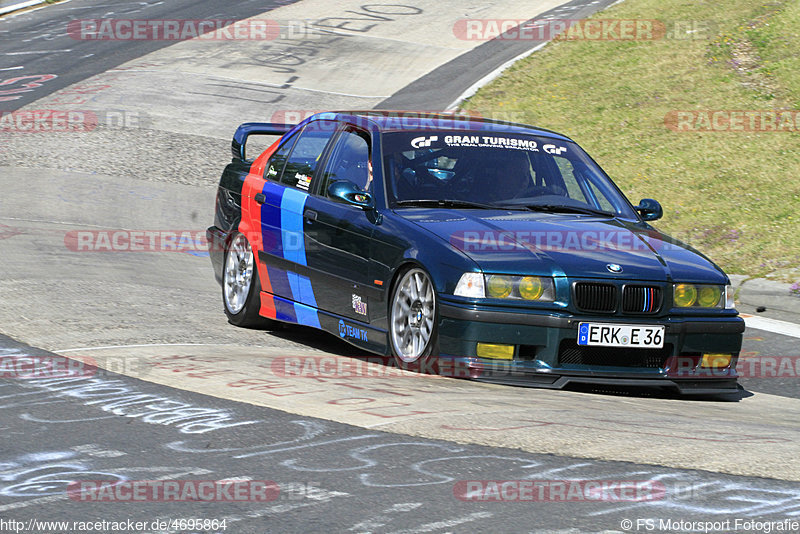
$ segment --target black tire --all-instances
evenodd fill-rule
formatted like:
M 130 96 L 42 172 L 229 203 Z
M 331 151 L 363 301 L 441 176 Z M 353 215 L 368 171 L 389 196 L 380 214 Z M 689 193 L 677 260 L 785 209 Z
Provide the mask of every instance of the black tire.
M 251 328 L 258 327 L 274 328 L 278 322 L 259 316 L 260 306 L 260 293 L 261 289 L 255 257 L 249 243 L 244 235 L 238 232 L 231 236 L 226 247 L 223 262 L 223 276 L 222 287 L 223 307 L 229 322 L 235 326 Z M 240 285 L 247 279 L 246 289 Z M 234 299 L 232 292 L 236 294 Z M 230 255 L 236 254 L 235 258 Z
M 389 331 L 389 342 L 395 363 L 399 368 L 429 374 L 439 374 L 437 363 L 439 353 L 438 332 L 438 297 L 430 276 L 422 268 L 414 266 L 405 269 L 398 274 L 393 285 L 388 305 Z M 409 282 L 414 283 L 414 288 L 419 290 L 419 280 L 426 284 L 425 295 L 415 295 L 409 289 Z M 415 335 L 417 340 L 415 345 L 412 339 Z

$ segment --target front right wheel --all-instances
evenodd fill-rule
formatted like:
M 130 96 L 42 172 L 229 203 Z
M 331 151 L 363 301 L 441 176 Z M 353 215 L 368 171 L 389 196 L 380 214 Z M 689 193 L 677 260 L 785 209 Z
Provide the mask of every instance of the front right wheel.
M 401 274 L 393 289 L 390 304 L 390 336 L 393 355 L 398 366 L 405 369 L 422 370 L 438 356 L 437 310 L 437 296 L 429 275 L 419 267 L 412 267 Z

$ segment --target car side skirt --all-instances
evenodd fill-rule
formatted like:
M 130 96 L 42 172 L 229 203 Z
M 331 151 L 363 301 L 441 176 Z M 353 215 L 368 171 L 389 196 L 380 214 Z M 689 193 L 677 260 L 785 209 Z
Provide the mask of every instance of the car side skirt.
M 260 315 L 267 318 L 283 322 L 316 328 L 337 336 L 344 341 L 367 351 L 385 356 L 389 354 L 386 330 L 380 329 L 365 323 L 324 311 L 309 305 L 287 299 L 262 291 L 260 295 L 261 299 Z

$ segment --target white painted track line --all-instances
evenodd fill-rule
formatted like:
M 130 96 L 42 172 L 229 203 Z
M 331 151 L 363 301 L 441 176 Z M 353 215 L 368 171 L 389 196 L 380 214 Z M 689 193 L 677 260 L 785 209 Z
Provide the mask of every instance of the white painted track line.
M 800 338 L 800 325 L 784 321 L 763 317 L 759 317 L 746 314 L 740 314 L 745 321 L 746 326 L 755 329 L 797 338 Z

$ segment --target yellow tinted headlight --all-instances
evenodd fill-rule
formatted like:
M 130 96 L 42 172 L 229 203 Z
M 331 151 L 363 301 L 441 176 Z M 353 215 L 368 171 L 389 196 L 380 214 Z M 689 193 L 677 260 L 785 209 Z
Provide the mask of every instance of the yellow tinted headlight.
M 487 277 L 486 284 L 486 291 L 489 296 L 495 298 L 505 298 L 509 296 L 513 289 L 512 280 L 510 277 L 498 275 L 492 275 Z
M 485 274 L 481 289 L 485 291 L 485 297 L 500 299 L 506 299 L 542 303 L 555 301 L 556 295 L 554 279 L 546 276 L 525 275 Z M 459 282 L 460 287 L 466 275 L 465 274 Z
M 674 289 L 674 302 L 677 307 L 691 307 L 697 302 L 697 288 L 691 284 L 677 284 Z
M 721 297 L 721 289 L 716 286 L 703 286 L 698 290 L 697 304 L 702 307 L 714 307 L 718 305 Z
M 544 292 L 544 285 L 539 277 L 526 276 L 521 279 L 518 286 L 519 292 L 524 299 L 531 300 L 536 300 L 540 299 Z

